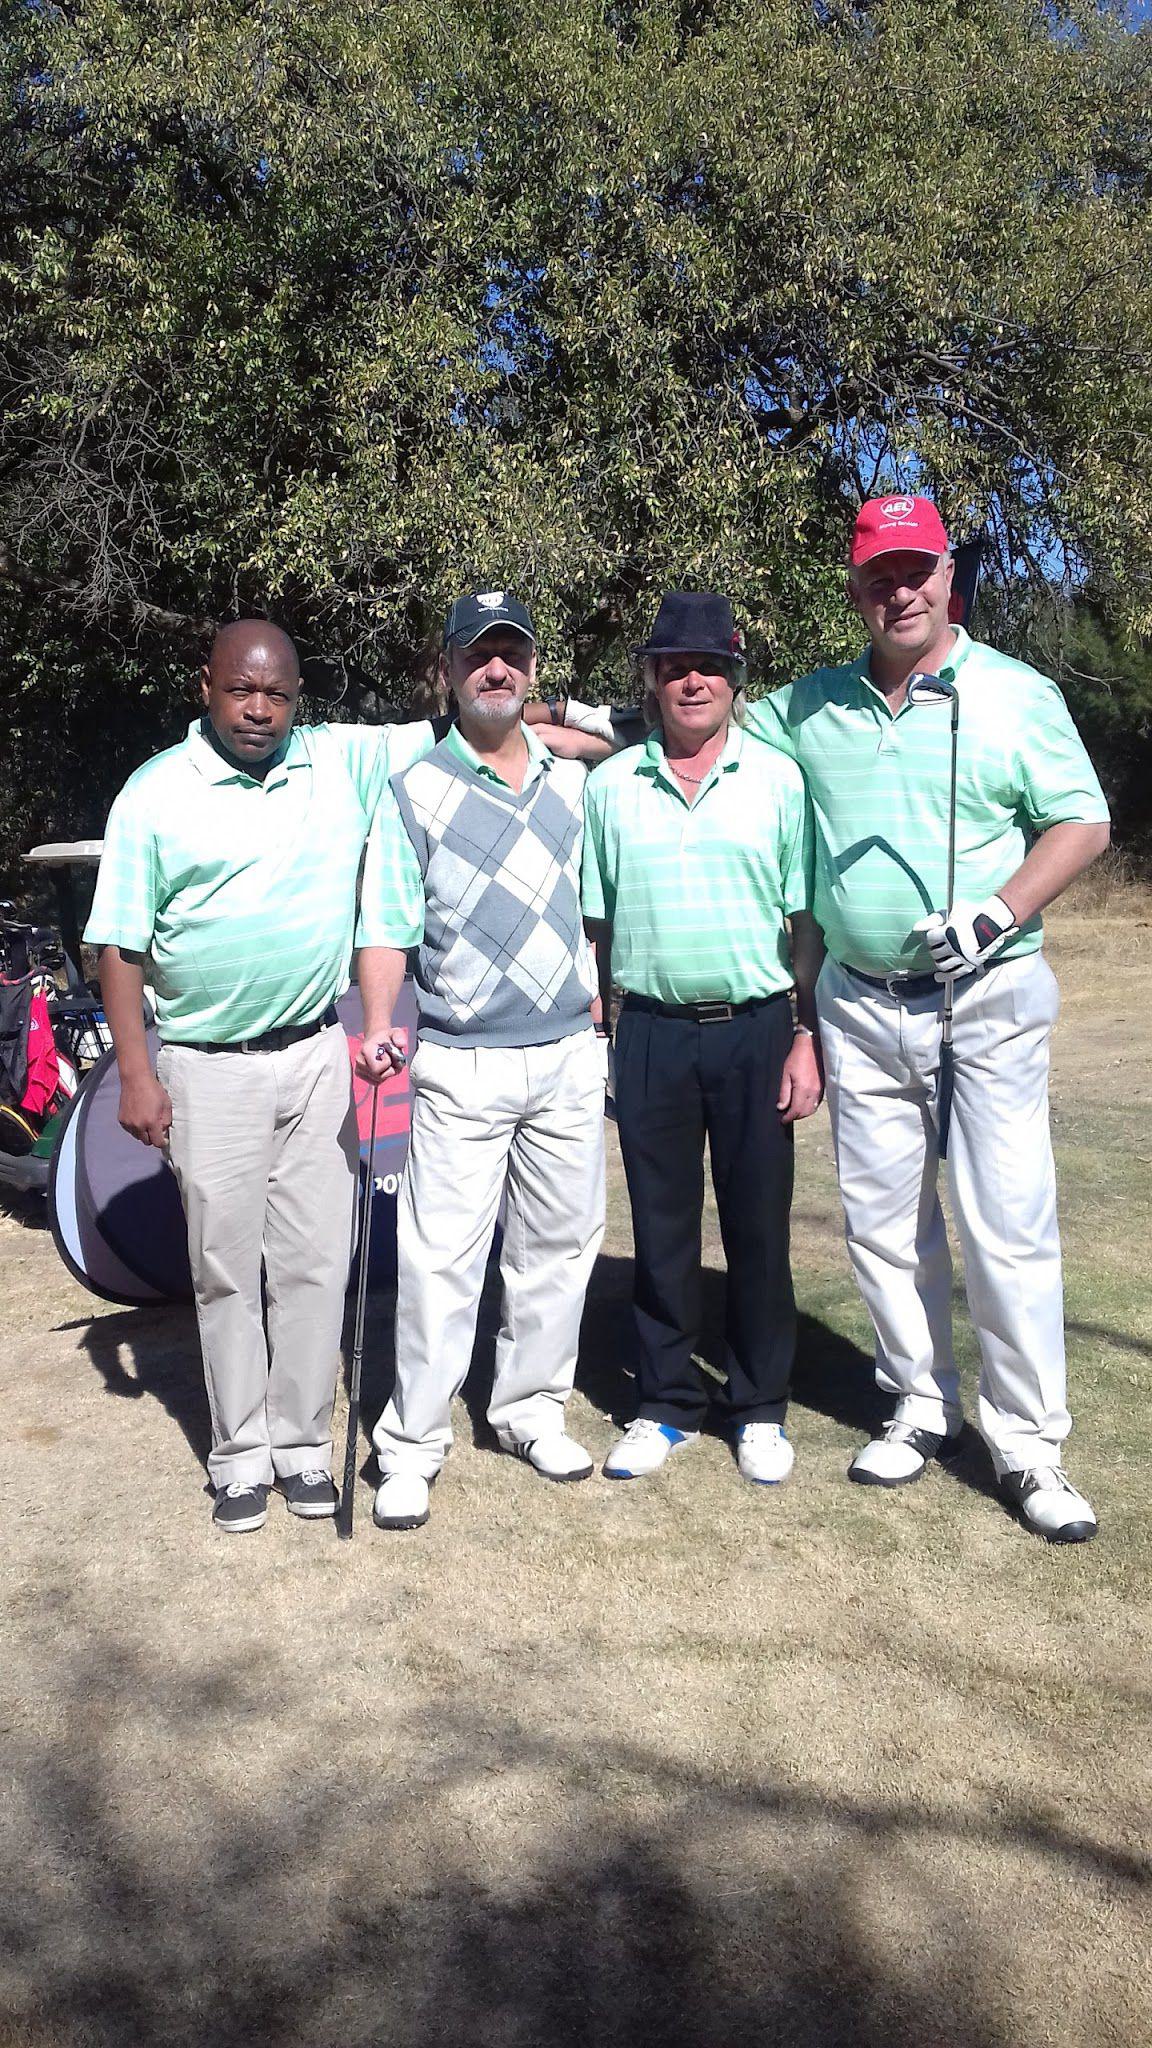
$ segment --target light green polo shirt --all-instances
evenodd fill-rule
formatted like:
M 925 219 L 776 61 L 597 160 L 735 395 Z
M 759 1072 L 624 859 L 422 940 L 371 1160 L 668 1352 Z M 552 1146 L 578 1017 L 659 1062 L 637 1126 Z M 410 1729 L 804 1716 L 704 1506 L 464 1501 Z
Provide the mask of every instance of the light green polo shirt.
M 400 726 L 324 725 L 294 728 L 262 782 L 223 758 L 196 719 L 182 742 L 151 759 L 130 778 L 111 807 L 85 941 L 150 954 L 159 1028 L 165 1043 L 232 1042 L 317 1018 L 347 988 L 359 865 L 369 827 L 387 778 L 431 749 L 435 736 L 427 721 Z
M 803 771 L 813 808 L 816 841 L 814 911 L 834 958 L 869 973 L 929 971 L 932 957 L 911 927 L 927 915 L 946 908 L 950 738 L 949 706 L 903 706 L 895 716 L 870 677 L 867 650 L 854 663 L 815 672 L 749 707 L 748 730 L 794 759 Z M 1017 870 L 1038 834 L 1060 822 L 1106 822 L 1109 814 L 1099 782 L 1056 684 L 1039 673 L 956 630 L 954 654 L 940 674 L 957 686 L 959 709 L 955 901 L 980 902 L 999 889 Z M 1032 952 L 1042 944 L 1042 920 L 1036 916 L 996 954 L 1005 959 Z
M 380 947 L 408 951 L 420 945 L 425 935 L 426 897 L 423 871 L 389 782 L 385 781 L 369 837 L 361 897 L 361 913 L 356 935 L 357 948 Z M 454 722 L 448 729 L 441 744 L 478 775 L 503 789 L 509 786 L 474 749 Z M 522 793 L 530 789 L 551 763 L 552 757 L 527 724 L 521 724 L 529 755 Z M 390 771 L 395 774 L 411 763 L 398 761 Z M 422 747 L 411 759 L 421 758 L 430 749 Z
M 582 901 L 585 917 L 612 925 L 611 969 L 613 982 L 628 992 L 671 1003 L 710 1001 L 741 1002 L 787 990 L 794 981 L 785 917 L 811 905 L 811 821 L 801 773 L 784 756 L 750 744 L 734 725 L 719 759 L 690 806 L 668 766 L 659 734 L 603 763 L 590 776 L 586 790 Z

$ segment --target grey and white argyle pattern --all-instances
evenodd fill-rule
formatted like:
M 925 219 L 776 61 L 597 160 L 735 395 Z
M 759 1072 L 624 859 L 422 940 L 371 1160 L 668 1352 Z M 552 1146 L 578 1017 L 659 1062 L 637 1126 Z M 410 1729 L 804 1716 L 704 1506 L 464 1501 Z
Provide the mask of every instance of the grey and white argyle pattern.
M 424 875 L 426 902 L 425 931 L 416 974 L 423 1037 L 459 1046 L 516 1046 L 551 1042 L 587 1027 L 595 980 L 581 917 L 579 883 L 585 773 L 579 763 L 550 760 L 520 795 L 478 774 L 443 743 L 391 782 Z

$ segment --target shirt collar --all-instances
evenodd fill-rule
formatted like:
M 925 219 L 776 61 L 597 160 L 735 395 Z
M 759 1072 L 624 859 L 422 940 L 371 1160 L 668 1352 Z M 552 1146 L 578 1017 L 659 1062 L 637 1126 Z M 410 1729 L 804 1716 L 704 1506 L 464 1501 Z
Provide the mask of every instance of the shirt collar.
M 468 741 L 457 724 L 452 722 L 444 742 L 460 762 L 488 781 L 495 783 L 498 788 L 509 790 L 511 786 L 485 762 Z M 520 728 L 527 745 L 529 761 L 523 788 L 527 788 L 551 768 L 553 758 L 550 752 L 535 736 L 531 728 L 522 722 Z
M 938 672 L 943 680 L 952 681 L 967 658 L 974 644 L 963 626 L 954 623 L 953 628 L 954 640 L 951 656 Z M 871 647 L 866 645 L 853 665 L 854 671 L 863 689 L 877 695 L 883 695 L 872 682 L 870 665 Z
M 662 783 L 673 791 L 682 801 L 686 800 L 667 761 L 662 734 L 659 730 L 652 730 L 646 739 L 635 772 Z M 734 721 L 730 723 L 724 747 L 710 774 L 700 786 L 701 792 L 712 787 L 717 776 L 736 770 L 739 766 L 744 744 L 744 731 Z
M 294 726 L 271 758 L 265 777 L 256 778 L 224 756 L 210 737 L 207 716 L 203 715 L 189 724 L 186 745 L 189 759 L 207 781 L 218 784 L 233 783 L 269 787 L 284 781 L 289 770 L 306 765 L 308 750 L 301 729 Z

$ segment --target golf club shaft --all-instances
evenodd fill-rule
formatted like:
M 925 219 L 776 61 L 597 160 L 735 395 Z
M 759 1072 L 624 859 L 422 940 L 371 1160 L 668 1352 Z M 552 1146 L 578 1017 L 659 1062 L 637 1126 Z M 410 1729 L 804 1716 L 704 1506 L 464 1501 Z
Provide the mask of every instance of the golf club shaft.
M 943 995 L 941 1053 L 938 1092 L 938 1148 L 941 1159 L 947 1157 L 954 1075 L 953 1028 L 954 979 L 950 976 L 945 982 Z M 950 913 L 953 906 L 955 882 L 958 734 L 958 699 L 953 695 L 951 707 L 951 741 L 946 912 Z
M 342 1540 L 350 1540 L 353 1534 L 354 1498 L 359 1432 L 360 1398 L 372 1208 L 375 1180 L 375 1156 L 379 1085 L 373 1085 L 367 1170 L 361 1220 L 357 1288 L 345 1461 L 341 1494 L 337 1519 L 337 1533 Z

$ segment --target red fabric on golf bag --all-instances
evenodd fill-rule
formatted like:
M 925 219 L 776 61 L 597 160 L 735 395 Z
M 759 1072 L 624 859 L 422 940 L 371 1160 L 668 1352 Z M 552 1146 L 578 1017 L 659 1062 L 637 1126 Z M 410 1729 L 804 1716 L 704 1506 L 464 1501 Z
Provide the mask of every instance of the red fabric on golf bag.
M 60 1068 L 46 996 L 40 989 L 32 993 L 28 1024 L 27 1052 L 28 1066 L 26 1086 L 20 1107 L 26 1115 L 39 1119 L 43 1118 L 60 1091 Z

